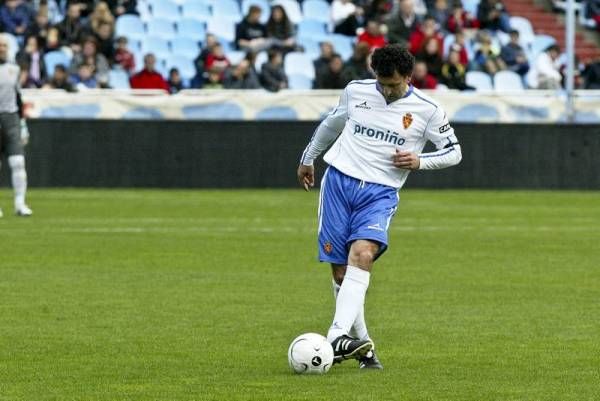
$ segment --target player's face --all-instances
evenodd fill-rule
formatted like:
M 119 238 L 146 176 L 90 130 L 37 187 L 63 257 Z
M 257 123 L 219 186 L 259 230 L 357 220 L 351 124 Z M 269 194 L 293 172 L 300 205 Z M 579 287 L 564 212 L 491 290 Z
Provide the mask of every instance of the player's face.
M 377 80 L 380 86 L 383 95 L 387 102 L 390 103 L 401 98 L 407 91 L 410 79 L 410 76 L 401 76 L 398 72 L 394 72 L 394 75 L 390 77 L 377 77 Z

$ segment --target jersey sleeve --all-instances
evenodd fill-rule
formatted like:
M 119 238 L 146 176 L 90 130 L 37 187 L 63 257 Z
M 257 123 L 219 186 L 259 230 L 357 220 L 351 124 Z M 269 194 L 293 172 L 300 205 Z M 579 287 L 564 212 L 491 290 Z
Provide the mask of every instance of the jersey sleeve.
M 420 165 L 419 169 L 427 170 L 428 169 L 439 169 L 449 167 L 458 164 L 462 158 L 461 148 L 447 117 L 446 113 L 439 107 L 437 107 L 429 121 L 424 134 L 426 139 L 433 143 L 438 151 L 419 154 L 420 161 Z
M 300 163 L 304 165 L 312 165 L 317 157 L 337 138 L 344 128 L 348 115 L 348 88 L 346 88 L 340 97 L 337 107 L 331 111 L 323 121 L 319 125 L 316 129 L 309 143 L 305 149 L 301 157 Z

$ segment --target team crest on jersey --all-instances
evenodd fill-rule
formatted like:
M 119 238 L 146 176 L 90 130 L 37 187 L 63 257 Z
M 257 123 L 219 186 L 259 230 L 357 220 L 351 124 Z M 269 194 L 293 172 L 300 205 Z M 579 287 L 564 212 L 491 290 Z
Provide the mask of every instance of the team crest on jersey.
M 328 240 L 323 246 L 324 250 L 326 254 L 330 254 L 333 250 L 333 246 Z
M 412 114 L 410 113 L 406 113 L 403 117 L 403 119 L 402 120 L 404 129 L 406 129 L 412 124 L 413 120 Z

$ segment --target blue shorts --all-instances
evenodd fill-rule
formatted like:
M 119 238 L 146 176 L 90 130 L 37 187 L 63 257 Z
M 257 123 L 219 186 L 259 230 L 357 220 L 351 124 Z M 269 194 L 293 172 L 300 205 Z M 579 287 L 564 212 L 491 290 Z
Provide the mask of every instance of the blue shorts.
M 388 237 L 387 233 L 391 220 L 397 209 L 399 199 L 397 189 L 383 185 L 366 182 L 350 177 L 331 166 L 325 172 L 321 185 L 318 220 L 318 231 L 319 261 L 337 264 L 347 264 L 348 254 L 351 244 L 356 240 L 369 240 L 379 243 L 380 248 L 376 258 L 386 251 L 388 244 Z

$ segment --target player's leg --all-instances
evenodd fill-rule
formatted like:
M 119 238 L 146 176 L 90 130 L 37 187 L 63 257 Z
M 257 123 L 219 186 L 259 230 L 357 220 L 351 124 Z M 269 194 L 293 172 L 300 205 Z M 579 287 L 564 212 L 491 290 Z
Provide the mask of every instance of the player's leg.
M 354 338 L 362 340 L 370 340 L 365 320 L 364 309 L 364 305 L 358 315 L 350 330 L 349 335 Z M 346 264 L 341 265 L 335 264 L 331 264 L 333 277 L 332 281 L 334 298 L 337 300 L 337 296 L 341 287 L 346 270 L 347 266 Z
M 371 340 L 356 340 L 348 335 L 359 314 L 363 310 L 366 291 L 369 284 L 372 262 L 378 252 L 379 245 L 375 242 L 359 240 L 352 243 L 349 252 L 348 263 L 336 301 L 336 309 L 333 323 L 329 330 L 327 337 L 332 344 L 337 359 L 362 358 L 374 347 Z
M 6 152 L 8 156 L 8 163 L 11 170 L 11 177 L 14 194 L 14 205 L 16 214 L 20 216 L 30 216 L 32 213 L 31 209 L 26 205 L 25 200 L 27 188 L 27 175 L 25 167 L 25 162 L 23 145 L 21 140 L 20 127 L 20 121 L 17 113 L 11 113 L 2 115 L 2 124 L 4 129 L 6 141 Z

